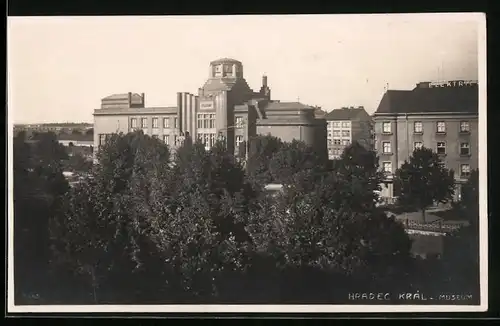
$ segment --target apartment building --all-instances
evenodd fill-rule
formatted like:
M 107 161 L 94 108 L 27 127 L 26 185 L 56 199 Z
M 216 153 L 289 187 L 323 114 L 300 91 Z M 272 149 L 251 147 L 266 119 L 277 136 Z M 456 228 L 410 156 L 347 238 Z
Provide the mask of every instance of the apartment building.
M 324 118 L 327 122 L 327 136 L 328 158 L 331 160 L 339 158 L 343 152 L 345 147 L 355 141 L 370 149 L 372 148 L 372 120 L 371 118 L 363 107 L 345 107 L 343 108 L 333 110 L 326 114 Z
M 456 183 L 455 201 L 460 199 L 460 185 L 465 182 L 473 169 L 478 169 L 478 86 L 477 81 L 451 81 L 449 82 L 421 82 L 412 90 L 387 90 L 382 99 L 374 115 L 375 129 L 375 148 L 378 154 L 381 168 L 386 172 L 387 178 L 386 182 L 382 187 L 381 196 L 390 201 L 395 197 L 392 181 L 395 172 L 412 154 L 415 149 L 421 147 L 430 148 L 439 155 L 444 166 L 454 170 Z

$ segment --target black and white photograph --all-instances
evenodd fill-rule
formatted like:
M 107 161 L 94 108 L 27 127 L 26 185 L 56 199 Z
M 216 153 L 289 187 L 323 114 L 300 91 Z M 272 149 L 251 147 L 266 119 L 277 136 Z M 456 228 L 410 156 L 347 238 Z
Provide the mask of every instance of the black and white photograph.
M 154 312 L 271 313 L 454 312 L 487 310 L 487 268 L 486 17 L 479 13 L 438 13 L 430 14 L 384 14 L 164 16 L 95 16 L 7 17 L 8 220 L 7 309 L 11 313 L 82 312 Z

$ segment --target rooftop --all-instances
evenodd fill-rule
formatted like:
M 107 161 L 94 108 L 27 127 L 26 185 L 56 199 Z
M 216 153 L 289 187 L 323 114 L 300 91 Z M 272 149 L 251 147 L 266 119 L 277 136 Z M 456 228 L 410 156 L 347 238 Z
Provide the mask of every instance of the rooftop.
M 93 134 L 61 134 L 57 136 L 58 140 L 63 141 L 93 141 Z
M 351 120 L 356 118 L 361 114 L 364 112 L 366 113 L 365 109 L 363 107 L 360 107 L 356 108 L 347 108 L 335 109 L 331 111 L 324 116 L 324 119 L 329 120 Z
M 305 105 L 299 102 L 285 102 L 273 101 L 268 103 L 265 109 L 266 111 L 291 110 L 296 110 L 313 109 L 312 107 Z
M 392 113 L 396 114 L 401 113 L 426 113 L 435 112 L 478 113 L 478 85 L 474 84 L 458 87 L 426 87 L 421 85 L 427 83 L 419 83 L 419 86 L 411 90 L 389 90 L 384 94 L 376 111 L 375 114 L 386 113 Z
M 119 94 L 113 94 L 103 98 L 102 100 L 111 100 L 128 99 L 129 94 L 127 93 L 123 93 Z M 137 93 L 132 93 L 132 98 L 141 98 L 143 97 L 139 94 Z
M 232 64 L 236 63 L 237 64 L 241 64 L 241 62 L 237 60 L 229 58 L 222 58 L 215 60 L 209 63 L 212 65 L 215 65 L 224 63 L 228 63 Z
M 177 113 L 177 107 L 147 107 L 143 108 L 102 108 L 94 110 L 94 115 L 98 115 L 119 114 L 154 114 L 173 113 Z

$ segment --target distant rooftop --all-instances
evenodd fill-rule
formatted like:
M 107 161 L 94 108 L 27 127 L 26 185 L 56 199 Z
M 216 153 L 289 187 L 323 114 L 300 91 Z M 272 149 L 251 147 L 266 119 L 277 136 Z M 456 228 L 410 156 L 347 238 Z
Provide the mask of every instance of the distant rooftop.
M 345 107 L 340 109 L 335 109 L 331 111 L 324 116 L 324 119 L 329 120 L 351 120 L 356 118 L 361 114 L 366 113 L 365 109 L 363 107 L 349 108 Z
M 93 141 L 93 134 L 61 134 L 57 136 L 58 140 L 63 141 Z

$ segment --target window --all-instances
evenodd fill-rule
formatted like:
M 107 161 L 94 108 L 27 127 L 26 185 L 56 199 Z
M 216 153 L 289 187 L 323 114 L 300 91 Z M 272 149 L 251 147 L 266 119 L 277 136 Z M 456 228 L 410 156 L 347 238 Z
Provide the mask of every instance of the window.
M 332 137 L 332 133 L 330 131 L 328 134 L 328 138 L 331 138 Z
M 334 139 L 333 141 L 334 145 L 340 145 L 341 143 L 340 139 Z
M 168 145 L 169 143 L 169 135 L 163 135 L 163 139 L 164 143 Z
M 174 135 L 174 146 L 177 146 L 179 141 L 179 139 L 178 135 Z
M 350 131 L 348 130 L 343 130 L 342 133 L 342 137 L 349 137 L 350 135 Z
M 338 122 L 333 122 L 334 129 L 335 128 L 340 128 L 340 122 L 336 121 Z
M 465 133 L 471 132 L 470 131 L 470 125 L 468 121 L 461 121 L 460 124 L 460 132 Z
M 239 148 L 240 145 L 243 141 L 243 136 L 239 135 L 237 135 L 236 138 L 236 148 Z
M 470 147 L 469 143 L 461 143 L 460 146 L 460 155 L 464 155 L 465 156 L 470 155 Z
M 391 122 L 383 122 L 382 126 L 383 128 L 383 133 L 391 133 Z
M 105 144 L 106 140 L 106 135 L 104 134 L 99 134 L 99 146 L 101 146 Z
M 145 118 L 141 118 L 141 127 L 143 128 L 147 128 L 147 119 Z
M 343 140 L 342 141 L 342 145 L 346 146 L 349 145 L 350 141 L 345 139 Z
M 421 149 L 423 147 L 423 143 L 421 142 L 414 142 L 414 150 Z
M 470 165 L 468 164 L 461 164 L 461 177 L 469 177 L 470 175 Z
M 440 154 L 446 154 L 446 146 L 445 142 L 437 142 L 437 153 Z
M 393 152 L 391 150 L 391 143 L 389 142 L 385 142 L 381 143 L 383 144 L 383 153 L 389 153 Z
M 152 127 L 154 128 L 158 128 L 158 118 L 152 118 Z
M 330 139 L 328 139 L 328 145 L 331 145 L 332 144 L 332 140 Z
M 338 130 L 334 130 L 333 132 L 333 136 L 336 137 L 340 137 L 340 131 Z
M 392 162 L 383 162 L 383 172 L 388 173 L 392 173 Z
M 170 121 L 169 123 L 170 119 L 168 118 L 163 118 L 163 128 L 170 128 Z
M 349 128 L 350 126 L 350 121 L 346 121 L 342 122 L 342 128 Z
M 174 128 L 177 129 L 178 127 L 178 118 L 176 117 L 174 117 Z
M 444 121 L 438 121 L 437 124 L 437 132 L 440 133 L 445 133 L 446 131 L 446 125 Z
M 216 138 L 214 133 L 211 133 L 209 139 L 210 148 L 211 146 L 212 148 L 215 144 Z
M 243 125 L 243 117 L 236 117 L 235 120 L 235 126 L 239 128 L 241 128 Z
M 202 115 L 203 121 L 203 128 L 206 128 L 204 129 L 208 128 L 208 119 L 209 115 L 208 114 L 204 114 Z
M 418 121 L 416 122 L 414 122 L 414 132 L 417 133 L 422 133 L 423 131 L 423 127 L 422 122 Z
M 137 128 L 137 119 L 135 118 L 131 118 L 131 128 L 135 128 L 133 129 Z
M 334 155 L 333 153 L 334 153 L 333 149 L 328 149 L 328 154 L 330 157 Z
M 213 129 L 214 127 L 215 129 L 215 114 L 210 114 L 209 117 L 209 128 Z
M 158 139 L 159 136 L 155 134 L 156 135 L 152 135 L 153 140 L 154 139 Z

